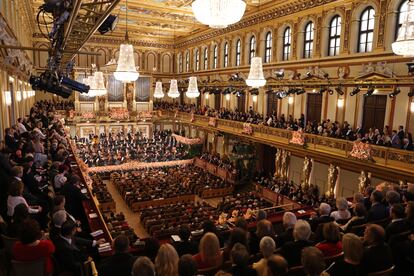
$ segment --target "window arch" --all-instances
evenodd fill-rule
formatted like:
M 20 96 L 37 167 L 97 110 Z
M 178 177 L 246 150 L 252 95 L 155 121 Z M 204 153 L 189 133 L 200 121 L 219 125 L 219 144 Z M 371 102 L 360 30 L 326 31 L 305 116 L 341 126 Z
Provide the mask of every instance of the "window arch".
M 200 70 L 200 59 L 199 50 L 197 49 L 195 53 L 195 70 L 198 71 Z
M 224 67 L 225 69 L 228 65 L 229 53 L 229 49 L 227 41 L 224 46 L 224 49 L 223 62 Z
M 329 33 L 328 52 L 328 56 L 335 56 L 339 54 L 340 48 L 341 27 L 341 18 L 338 14 L 331 19 L 329 27 Z
M 358 52 L 363 53 L 372 51 L 373 41 L 374 32 L 375 20 L 375 11 L 373 7 L 369 6 L 362 12 L 360 18 L 358 42 Z
M 283 35 L 283 55 L 282 60 L 285 61 L 289 60 L 290 59 L 291 49 L 291 28 L 289 27 L 287 27 L 284 32 Z
M 251 61 L 254 56 L 255 58 L 256 43 L 256 39 L 254 35 L 250 38 L 249 49 L 249 64 L 251 64 Z
M 310 58 L 312 57 L 313 49 L 314 31 L 314 25 L 312 21 L 311 21 L 307 23 L 305 27 L 304 40 L 304 48 L 303 57 L 306 58 Z
M 264 61 L 265 63 L 269 63 L 271 61 L 272 53 L 272 33 L 270 31 L 266 33 L 265 40 L 265 50 Z
M 398 8 L 397 14 L 397 18 L 396 25 L 394 41 L 397 39 L 399 31 L 406 17 L 408 10 L 408 0 L 406 0 L 401 2 Z
M 188 51 L 186 54 L 185 60 L 185 64 L 186 72 L 189 72 L 190 70 L 190 55 Z
M 213 51 L 213 69 L 217 69 L 218 52 L 218 47 L 219 46 L 215 45 Z
M 204 62 L 203 67 L 204 65 L 204 70 L 207 70 L 208 68 L 208 48 L 207 46 L 204 50 L 204 54 L 202 55 L 204 55 L 203 59 L 204 57 Z
M 236 43 L 236 60 L 235 58 L 236 62 L 235 65 L 238 66 L 242 65 L 241 64 L 241 41 L 239 38 Z

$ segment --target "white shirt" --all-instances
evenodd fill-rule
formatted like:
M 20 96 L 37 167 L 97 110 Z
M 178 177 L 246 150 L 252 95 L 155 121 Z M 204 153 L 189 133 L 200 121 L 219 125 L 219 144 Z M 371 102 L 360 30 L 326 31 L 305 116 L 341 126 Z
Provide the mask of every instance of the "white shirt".
M 30 214 L 34 214 L 39 213 L 39 210 L 37 209 L 32 208 L 29 206 L 23 196 L 10 196 L 9 194 L 7 201 L 7 206 L 8 208 L 7 213 L 9 216 L 13 216 L 15 207 L 20 204 L 25 204 L 28 208 L 28 210 Z
M 20 134 L 23 133 L 27 132 L 27 130 L 25 126 L 21 123 L 18 122 L 17 124 L 17 128 Z

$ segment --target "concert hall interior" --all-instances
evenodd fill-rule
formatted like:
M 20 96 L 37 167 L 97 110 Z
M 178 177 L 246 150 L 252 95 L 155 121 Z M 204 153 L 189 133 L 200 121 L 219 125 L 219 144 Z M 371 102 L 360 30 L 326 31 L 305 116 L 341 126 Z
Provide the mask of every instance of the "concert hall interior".
M 413 276 L 414 258 L 414 5 L 414 0 L 31 0 L 0 0 L 0 276 L 191 276 L 195 275 L 276 276 L 288 275 L 327 276 Z

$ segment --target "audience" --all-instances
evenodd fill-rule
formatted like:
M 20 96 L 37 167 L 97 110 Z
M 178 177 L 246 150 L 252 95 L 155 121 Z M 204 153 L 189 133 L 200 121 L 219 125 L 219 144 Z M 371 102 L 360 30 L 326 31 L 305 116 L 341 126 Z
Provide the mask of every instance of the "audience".
M 309 240 L 312 232 L 309 223 L 303 220 L 298 220 L 294 227 L 293 234 L 294 240 L 293 242 L 289 242 L 283 245 L 280 250 L 281 255 L 288 261 L 289 267 L 298 266 L 301 264 L 301 253 L 304 248 L 313 245 L 313 242 Z
M 293 230 L 295 225 L 297 221 L 297 219 L 294 213 L 290 212 L 285 212 L 283 216 L 283 224 L 284 232 L 281 233 L 277 235 L 275 239 L 278 246 L 278 247 L 282 247 L 286 242 L 290 242 L 294 241 L 293 234 Z
M 338 198 L 337 197 L 336 202 L 337 211 L 332 212 L 331 215 L 338 223 L 342 221 L 346 221 L 351 218 L 351 214 L 348 209 L 348 201 L 344 198 Z
M 261 239 L 260 244 L 260 253 L 261 251 L 263 257 L 257 262 L 253 264 L 252 268 L 256 270 L 258 276 L 263 276 L 267 275 L 266 272 L 267 272 L 268 260 L 273 254 L 276 248 L 276 245 L 274 241 L 271 237 L 266 236 Z
M 233 247 L 231 251 L 231 256 L 232 266 L 229 270 L 230 274 L 234 276 L 253 276 L 257 275 L 256 270 L 252 269 L 249 265 L 249 255 L 248 251 L 244 245 L 240 243 L 236 243 Z
M 199 249 L 199 253 L 193 256 L 193 257 L 197 264 L 198 269 L 202 269 L 221 266 L 223 259 L 222 253 L 220 250 L 220 245 L 219 240 L 214 233 L 208 232 L 202 238 L 200 242 Z
M 371 206 L 369 209 L 367 219 L 368 222 L 377 221 L 385 219 L 389 217 L 389 212 L 383 203 L 383 193 L 380 191 L 376 190 L 371 194 L 370 198 L 371 202 Z
M 270 256 L 267 262 L 267 274 L 265 275 L 272 276 L 283 276 L 287 275 L 288 269 L 288 264 L 286 260 L 286 259 L 279 255 L 273 255 L 271 256 Z
M 332 222 L 328 223 L 323 224 L 323 233 L 324 241 L 317 244 L 316 243 L 316 248 L 317 248 L 322 252 L 325 257 L 331 257 L 342 253 L 342 243 L 340 240 L 340 233 L 338 227 Z
M 303 268 L 304 271 L 307 276 L 330 276 L 325 272 L 324 271 L 325 267 L 325 263 L 322 252 L 317 248 L 312 246 L 303 249 L 301 255 L 301 261 Z
M 148 257 L 142 256 L 140 257 L 138 257 L 136 261 L 134 263 L 132 269 L 132 276 L 154 276 L 156 275 L 155 268 L 154 264 L 152 262 Z
M 180 257 L 178 267 L 178 272 L 179 276 L 193 276 L 197 275 L 197 270 L 198 272 L 197 265 L 191 254 L 185 254 Z
M 159 275 L 165 275 L 178 276 L 178 267 L 179 257 L 176 251 L 172 245 L 168 244 L 162 244 L 155 259 L 155 266 L 156 274 Z

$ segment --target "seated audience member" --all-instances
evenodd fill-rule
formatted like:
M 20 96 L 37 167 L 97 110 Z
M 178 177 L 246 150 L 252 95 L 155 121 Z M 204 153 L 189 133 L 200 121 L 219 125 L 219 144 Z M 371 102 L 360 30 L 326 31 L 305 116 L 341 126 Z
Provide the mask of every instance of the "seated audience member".
M 365 248 L 361 262 L 362 268 L 366 273 L 370 273 L 384 270 L 390 268 L 393 264 L 393 258 L 391 250 L 388 245 L 384 243 L 385 233 L 384 229 L 380 226 L 375 224 L 370 224 L 366 229 L 364 235 L 364 242 Z
M 61 233 L 54 242 L 56 249 L 55 257 L 59 264 L 62 272 L 71 272 L 76 275 L 80 275 L 83 267 L 83 262 L 87 260 L 87 256 L 74 244 L 74 236 L 76 232 L 77 225 L 71 220 L 67 220 L 62 226 Z
M 405 212 L 404 208 L 402 204 L 393 204 L 391 208 L 391 223 L 386 227 L 385 232 L 385 241 L 388 242 L 393 235 L 396 235 L 411 230 L 411 226 L 406 218 Z
M 235 276 L 253 276 L 257 275 L 256 270 L 253 269 L 249 267 L 249 254 L 245 246 L 240 243 L 236 243 L 233 247 L 231 251 L 231 254 L 232 266 L 229 270 L 230 273 Z
M 288 261 L 289 267 L 298 266 L 301 264 L 301 253 L 303 248 L 314 245 L 309 239 L 312 233 L 310 227 L 309 223 L 303 220 L 299 220 L 295 225 L 293 232 L 294 241 L 286 243 L 280 250 L 281 255 Z
M 98 268 L 99 275 L 106 275 L 110 276 L 114 275 L 121 276 L 131 276 L 132 267 L 135 261 L 135 257 L 128 253 L 129 247 L 129 240 L 127 236 L 122 234 L 117 236 L 113 242 L 114 255 L 103 260 Z
M 362 275 L 360 266 L 360 262 L 364 251 L 363 244 L 360 238 L 354 234 L 348 233 L 343 236 L 342 240 L 342 244 L 344 256 L 343 258 L 336 261 L 326 270 L 330 275 L 341 276 Z
M 252 254 L 256 254 L 258 253 L 260 249 L 259 244 L 261 239 L 265 236 L 269 236 L 273 238 L 275 238 L 274 230 L 273 227 L 272 223 L 268 220 L 267 219 L 263 219 L 257 223 L 256 230 L 256 232 L 251 232 L 250 234 L 249 245 L 250 253 Z
M 85 216 L 82 201 L 87 199 L 85 195 L 81 193 L 80 184 L 80 178 L 76 175 L 72 175 L 69 179 L 63 186 L 61 190 L 61 194 L 65 197 L 65 209 L 77 219 L 82 221 L 82 218 Z
M 262 220 L 267 219 L 267 214 L 265 210 L 260 209 L 257 211 L 256 220 L 258 222 Z
M 31 214 L 36 214 L 40 213 L 42 209 L 41 208 L 40 206 L 29 206 L 27 202 L 23 196 L 22 196 L 24 188 L 24 186 L 23 182 L 19 181 L 15 181 L 11 183 L 10 184 L 9 195 L 7 201 L 7 205 L 8 209 L 7 213 L 11 218 L 14 214 L 14 211 L 15 207 L 19 204 L 25 204 L 28 208 L 28 212 Z
M 7 226 L 6 230 L 7 236 L 12 238 L 16 238 L 18 234 L 18 230 L 22 222 L 28 218 L 29 218 L 29 216 L 28 207 L 24 204 L 22 203 L 17 205 L 14 209 L 14 213 L 10 223 Z
M 18 235 L 18 241 L 14 245 L 12 250 L 14 259 L 18 261 L 25 262 L 30 262 L 45 259 L 45 270 L 48 274 L 53 272 L 53 262 L 51 258 L 52 255 L 55 251 L 55 247 L 51 241 L 42 239 L 41 231 L 38 222 L 32 219 L 28 218 L 21 223 L 19 228 Z
M 217 236 L 213 233 L 208 232 L 204 235 L 200 241 L 199 248 L 199 253 L 193 256 L 193 257 L 197 264 L 198 269 L 203 269 L 212 267 L 216 267 L 222 264 L 223 260 L 222 253 L 220 250 L 220 245 Z
M 273 255 L 271 256 L 270 256 L 267 262 L 267 276 L 283 276 L 287 275 L 288 269 L 288 264 L 286 260 L 282 256 L 278 255 Z
M 406 213 L 406 218 L 411 227 L 414 228 L 414 201 L 408 201 L 406 207 L 405 211 Z
M 393 190 L 388 190 L 385 195 L 386 203 L 387 203 L 389 208 L 390 208 L 395 204 L 397 204 L 401 202 L 401 197 L 399 193 L 397 191 Z
M 283 224 L 284 232 L 281 233 L 277 235 L 276 236 L 275 240 L 278 247 L 282 247 L 286 242 L 290 242 L 294 240 L 293 237 L 293 228 L 297 221 L 297 219 L 294 213 L 290 212 L 285 212 L 283 216 Z
M 303 268 L 304 271 L 307 276 L 325 276 L 325 275 L 329 276 L 330 275 L 325 272 L 324 271 L 325 267 L 325 263 L 323 255 L 321 251 L 315 247 L 311 246 L 307 247 L 302 250 L 301 261 Z
M 389 213 L 385 205 L 383 203 L 382 205 L 383 198 L 383 194 L 381 191 L 375 190 L 371 195 L 370 199 L 371 201 L 371 206 L 368 212 L 367 221 L 370 222 L 375 221 L 382 220 L 388 217 Z
M 345 224 L 346 225 L 340 226 L 344 231 L 346 233 L 351 232 L 349 231 L 353 228 L 351 227 L 362 225 L 366 223 L 366 216 L 367 214 L 365 206 L 363 203 L 357 203 L 353 208 L 353 212 L 354 216 Z
M 179 238 L 180 237 L 181 241 L 175 242 L 173 244 L 179 256 L 181 256 L 187 254 L 193 255 L 197 253 L 198 251 L 197 244 L 194 242 L 190 240 L 191 232 L 189 226 L 185 224 L 183 224 L 182 226 L 181 224 L 178 234 Z
M 147 257 L 143 256 L 139 257 L 138 257 L 134 263 L 132 269 L 132 276 L 155 276 L 155 267 L 151 260 Z
M 267 269 L 267 261 L 273 254 L 276 248 L 276 245 L 274 241 L 271 237 L 265 237 L 261 238 L 260 245 L 260 250 L 263 256 L 258 262 L 254 263 L 252 267 L 256 270 L 258 276 L 262 276 L 266 275 Z
M 162 244 L 158 252 L 157 256 L 155 260 L 155 266 L 156 274 L 159 275 L 165 275 L 178 276 L 178 267 L 179 257 L 176 251 L 172 245 L 170 244 Z
M 225 262 L 230 259 L 230 253 L 233 247 L 236 243 L 239 243 L 245 246 L 246 247 L 248 246 L 247 235 L 248 235 L 247 232 L 240 228 L 237 227 L 233 229 L 230 234 L 229 242 L 225 248 L 223 254 L 223 258 L 224 262 Z
M 311 229 L 314 231 L 316 231 L 318 227 L 319 223 L 320 224 L 326 223 L 334 221 L 334 218 L 330 216 L 331 210 L 331 206 L 328 204 L 323 202 L 323 203 L 320 204 L 319 209 L 318 207 L 319 216 L 313 217 L 310 219 Z
M 351 218 L 351 214 L 348 209 L 348 201 L 344 198 L 338 198 L 336 201 L 336 206 L 338 210 L 331 213 L 331 218 L 332 216 L 335 220 L 336 221 L 340 222 L 341 221 L 347 220 Z
M 317 244 L 316 247 L 322 252 L 325 257 L 329 257 L 337 255 L 341 253 L 342 251 L 342 243 L 340 240 L 340 233 L 338 227 L 332 222 L 324 224 L 323 229 L 323 233 L 324 241 Z
M 181 256 L 179 260 L 178 267 L 178 272 L 179 276 L 193 276 L 197 275 L 197 271 L 198 271 L 196 263 L 191 254 L 186 254 L 182 256 Z

